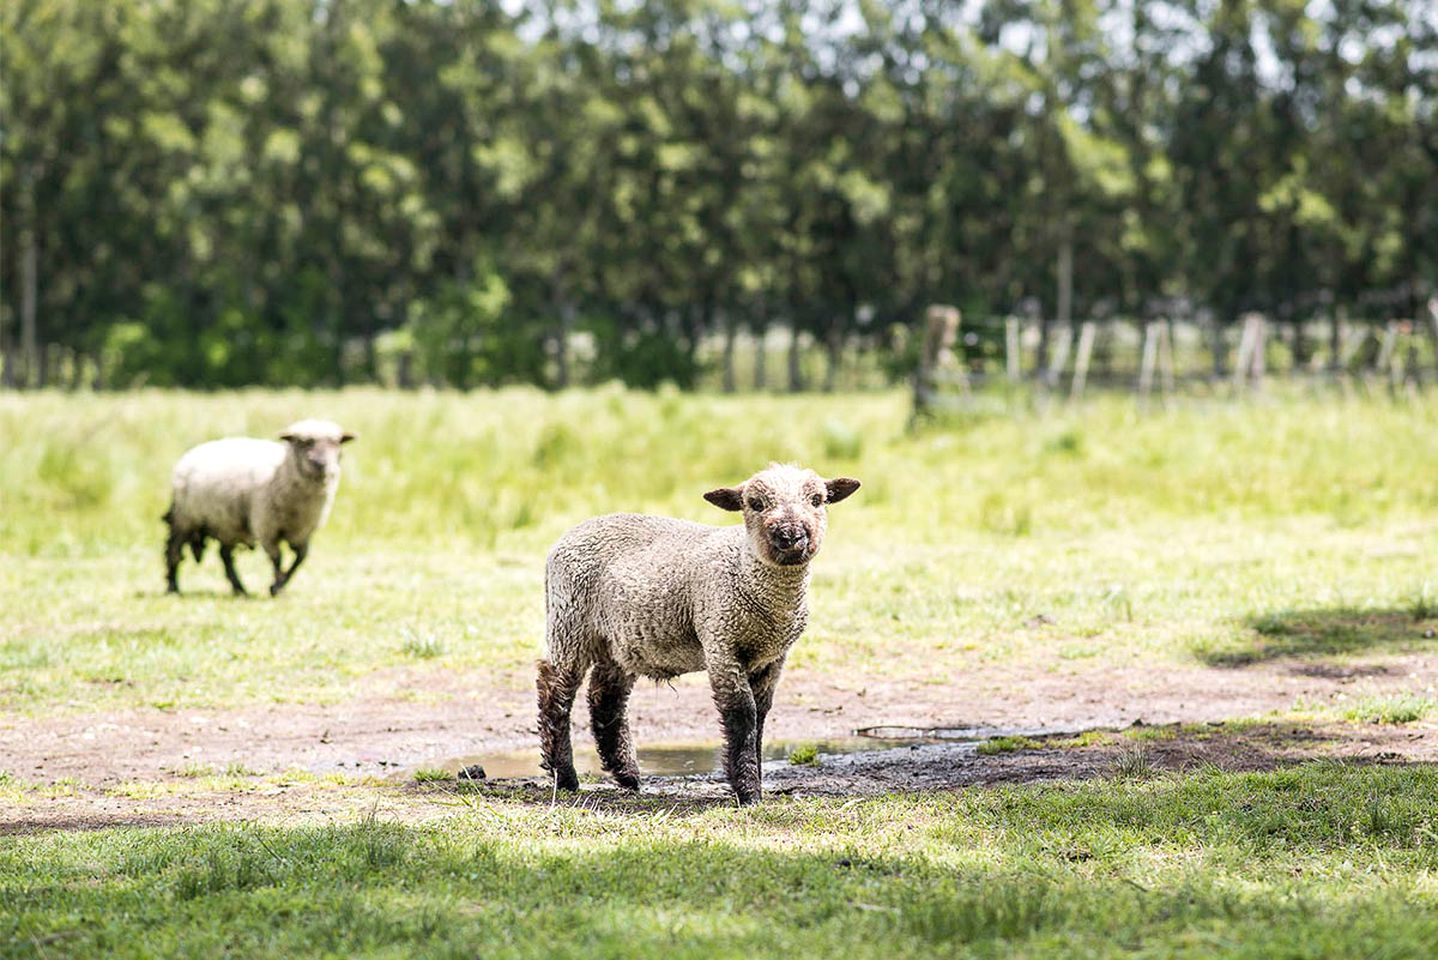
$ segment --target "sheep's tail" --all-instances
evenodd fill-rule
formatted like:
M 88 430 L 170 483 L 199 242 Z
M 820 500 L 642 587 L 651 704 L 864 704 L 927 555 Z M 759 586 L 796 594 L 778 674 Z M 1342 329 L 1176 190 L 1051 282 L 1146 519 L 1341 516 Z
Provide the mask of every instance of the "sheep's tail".
M 173 503 L 168 510 L 160 518 L 162 522 L 173 527 L 174 513 L 174 508 Z

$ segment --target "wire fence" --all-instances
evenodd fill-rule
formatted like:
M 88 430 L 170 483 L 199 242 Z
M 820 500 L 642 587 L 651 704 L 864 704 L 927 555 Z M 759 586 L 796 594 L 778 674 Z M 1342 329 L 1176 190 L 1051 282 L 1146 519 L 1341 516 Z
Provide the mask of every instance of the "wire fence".
M 1339 315 L 1301 322 L 1275 322 L 1264 314 L 1248 313 L 1233 325 L 1161 318 L 1139 322 L 1117 318 L 1064 323 L 1031 317 L 965 317 L 955 308 L 936 304 L 926 312 L 913 383 L 915 414 L 968 407 L 995 385 L 1027 385 L 1077 402 L 1091 389 L 1132 391 L 1141 401 L 1171 396 L 1185 389 L 1260 391 L 1270 377 L 1369 389 L 1416 390 L 1438 380 L 1438 297 L 1433 297 L 1416 317 L 1399 317 L 1377 322 L 1349 322 Z

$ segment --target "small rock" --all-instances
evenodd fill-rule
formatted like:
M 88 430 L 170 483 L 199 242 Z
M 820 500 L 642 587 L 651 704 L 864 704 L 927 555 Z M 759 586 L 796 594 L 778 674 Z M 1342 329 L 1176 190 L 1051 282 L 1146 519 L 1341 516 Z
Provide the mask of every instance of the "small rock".
M 477 781 L 486 779 L 486 773 L 481 764 L 473 764 L 458 771 L 457 775 L 457 779 L 461 781 Z

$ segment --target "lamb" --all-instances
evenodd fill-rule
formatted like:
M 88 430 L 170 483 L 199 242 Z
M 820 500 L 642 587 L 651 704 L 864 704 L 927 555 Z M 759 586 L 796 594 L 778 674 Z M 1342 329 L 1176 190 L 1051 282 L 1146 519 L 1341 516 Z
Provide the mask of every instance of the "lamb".
M 821 546 L 827 529 L 826 506 L 844 500 L 860 487 L 860 481 L 842 477 L 826 481 L 810 469 L 773 464 L 736 487 L 718 488 L 703 496 L 720 509 L 743 513 L 744 526 L 716 527 L 653 515 L 617 514 L 594 518 L 571 529 L 553 546 L 546 565 L 546 658 L 539 661 L 537 683 L 542 766 L 553 775 L 557 789 L 578 790 L 570 736 L 570 713 L 581 681 L 589 674 L 588 698 L 591 726 L 603 766 L 623 788 L 637 790 L 640 778 L 625 707 L 637 676 L 661 680 L 706 669 L 722 726 L 724 771 L 741 805 L 760 800 L 763 730 L 786 655 L 806 627 L 809 564 Z
M 275 569 L 270 595 L 279 595 L 306 557 L 311 535 L 324 524 L 332 506 L 340 478 L 340 446 L 356 438 L 329 420 L 305 419 L 292 424 L 280 436 L 281 442 L 239 437 L 208 441 L 189 450 L 177 463 L 172 474 L 172 505 L 162 518 L 169 528 L 166 552 L 168 593 L 179 593 L 177 572 L 186 544 L 197 563 L 201 561 L 208 537 L 218 541 L 227 579 L 236 595 L 248 594 L 233 565 L 236 546 L 253 547 L 258 540 Z M 284 569 L 280 541 L 288 543 L 294 556 L 288 569 Z

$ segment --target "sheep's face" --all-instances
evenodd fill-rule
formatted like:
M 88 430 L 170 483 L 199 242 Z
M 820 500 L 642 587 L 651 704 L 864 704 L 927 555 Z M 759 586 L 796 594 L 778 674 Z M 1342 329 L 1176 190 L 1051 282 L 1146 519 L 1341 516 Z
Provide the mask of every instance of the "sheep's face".
M 305 420 L 292 424 L 279 437 L 289 445 L 291 458 L 302 476 L 315 482 L 328 482 L 337 478 L 340 470 L 341 446 L 355 439 L 355 434 L 343 431 L 335 422 L 321 420 Z
M 860 481 L 849 478 L 824 479 L 812 470 L 786 465 L 775 465 L 754 475 L 738 487 L 722 488 L 704 494 L 707 500 L 720 508 L 743 513 L 751 546 L 761 561 L 774 566 L 797 566 L 805 564 L 819 551 L 827 528 L 826 506 L 844 499 L 860 487 Z

